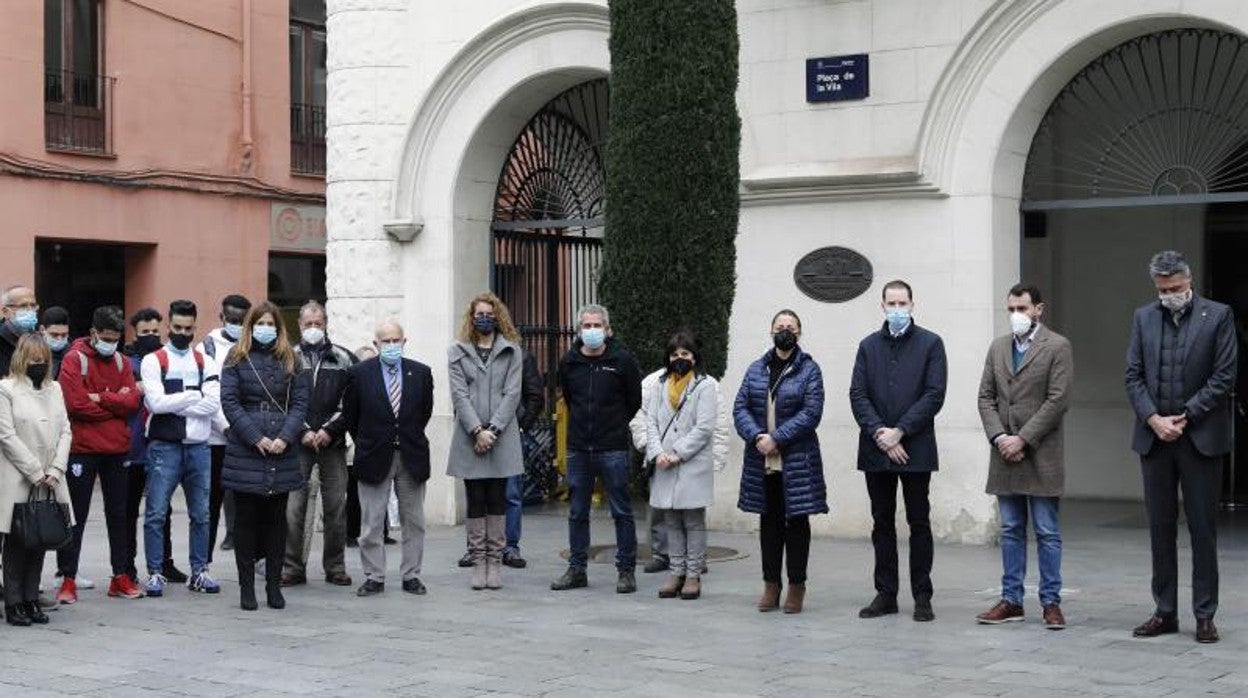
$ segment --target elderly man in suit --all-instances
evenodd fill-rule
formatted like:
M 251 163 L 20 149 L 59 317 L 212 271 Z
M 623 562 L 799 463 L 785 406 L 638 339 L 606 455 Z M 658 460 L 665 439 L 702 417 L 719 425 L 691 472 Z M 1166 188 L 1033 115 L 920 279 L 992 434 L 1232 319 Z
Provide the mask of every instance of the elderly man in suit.
M 1133 630 L 1136 637 L 1149 637 L 1178 632 L 1177 605 L 1178 570 L 1176 548 L 1179 487 L 1182 492 L 1193 557 L 1192 604 L 1197 623 L 1196 640 L 1202 643 L 1218 642 L 1219 636 L 1213 621 L 1218 602 L 1218 575 L 1216 537 L 1216 516 L 1222 478 L 1222 459 L 1233 447 L 1229 394 L 1236 382 L 1237 348 L 1232 309 L 1193 293 L 1190 266 L 1179 252 L 1165 251 L 1154 255 L 1148 268 L 1160 298 L 1135 310 L 1127 359 L 1125 388 L 1137 418 L 1131 446 L 1140 456 L 1152 551 L 1152 589 L 1155 605 L 1154 615 Z
M 402 356 L 406 341 L 402 327 L 393 320 L 377 325 L 374 342 L 379 355 L 352 366 L 343 398 L 343 418 L 340 423 L 351 433 L 355 446 L 353 466 L 357 477 L 361 512 L 361 531 L 359 547 L 365 580 L 356 593 L 361 597 L 383 593 L 386 570 L 386 558 L 383 540 L 391 483 L 398 498 L 402 541 L 401 575 L 403 591 L 423 596 L 427 590 L 420 578 L 425 531 L 423 509 L 426 485 L 430 472 L 429 442 L 424 432 L 433 408 L 433 378 L 429 366 Z
M 1003 571 L 1001 599 L 994 607 L 976 617 L 980 624 L 997 624 L 1024 620 L 1023 599 L 1027 552 L 1026 534 L 1029 515 L 1035 532 L 1040 581 L 1039 593 L 1045 627 L 1056 631 L 1066 627 L 1060 606 L 1062 542 L 1059 521 L 1059 504 L 1064 488 L 1064 453 L 1063 424 L 1073 379 L 1073 352 L 1069 341 L 1039 322 L 1045 307 L 1038 287 L 1020 284 L 1008 290 L 1006 305 L 1012 332 L 993 341 L 987 355 L 978 394 L 979 414 L 992 449 L 986 492 L 999 498 Z

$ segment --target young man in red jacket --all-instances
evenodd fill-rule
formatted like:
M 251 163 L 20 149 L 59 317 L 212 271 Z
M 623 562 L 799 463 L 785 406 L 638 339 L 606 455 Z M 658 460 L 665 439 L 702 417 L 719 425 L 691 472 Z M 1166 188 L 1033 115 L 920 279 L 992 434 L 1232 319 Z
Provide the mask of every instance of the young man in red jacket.
M 139 409 L 142 397 L 128 362 L 117 349 L 124 332 L 124 314 L 115 306 L 105 306 L 94 310 L 90 336 L 78 339 L 65 354 L 58 380 L 62 389 L 72 429 L 72 441 L 67 478 L 76 522 L 72 543 L 57 551 L 57 564 L 63 580 L 56 599 L 68 605 L 77 601 L 76 580 L 83 533 L 88 516 L 96 477 L 100 479 L 109 539 L 112 574 L 108 595 L 136 599 L 144 594 L 128 573 L 129 563 L 125 524 L 128 477 L 123 465 L 130 448 L 129 418 Z

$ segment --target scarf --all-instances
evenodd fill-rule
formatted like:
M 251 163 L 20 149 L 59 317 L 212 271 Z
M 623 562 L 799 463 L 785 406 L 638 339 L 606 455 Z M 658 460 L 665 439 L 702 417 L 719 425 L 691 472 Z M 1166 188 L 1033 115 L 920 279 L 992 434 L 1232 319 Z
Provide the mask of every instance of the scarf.
M 694 375 L 694 371 L 690 371 L 682 377 L 678 378 L 674 375 L 669 375 L 667 382 L 667 393 L 670 406 L 674 409 L 679 406 L 681 397 L 691 381 Z

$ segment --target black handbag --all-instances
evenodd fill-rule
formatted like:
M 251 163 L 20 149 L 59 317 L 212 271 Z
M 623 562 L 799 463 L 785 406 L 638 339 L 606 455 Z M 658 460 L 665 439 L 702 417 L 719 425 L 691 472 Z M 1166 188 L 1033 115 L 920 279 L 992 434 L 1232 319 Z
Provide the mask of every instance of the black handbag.
M 73 536 L 69 504 L 57 502 L 52 488 L 48 487 L 46 497 L 38 498 L 36 493 L 38 486 L 32 487 L 28 500 L 14 505 L 10 536 L 18 540 L 25 549 L 35 551 L 40 550 L 47 551 L 61 549 L 71 542 Z

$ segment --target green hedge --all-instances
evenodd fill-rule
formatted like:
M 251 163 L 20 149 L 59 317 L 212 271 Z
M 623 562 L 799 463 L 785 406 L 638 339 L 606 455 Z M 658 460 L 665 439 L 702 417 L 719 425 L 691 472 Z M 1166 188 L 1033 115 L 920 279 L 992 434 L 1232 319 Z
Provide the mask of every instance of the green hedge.
M 718 377 L 726 370 L 729 319 L 735 290 L 735 242 L 738 220 L 740 122 L 735 101 L 738 78 L 738 43 L 735 5 L 731 0 L 611 0 L 611 107 L 607 159 L 607 218 L 600 295 L 611 312 L 614 334 L 636 353 L 645 371 L 665 364 L 664 347 L 672 330 L 685 325 L 698 333 L 704 344 L 704 369 Z

